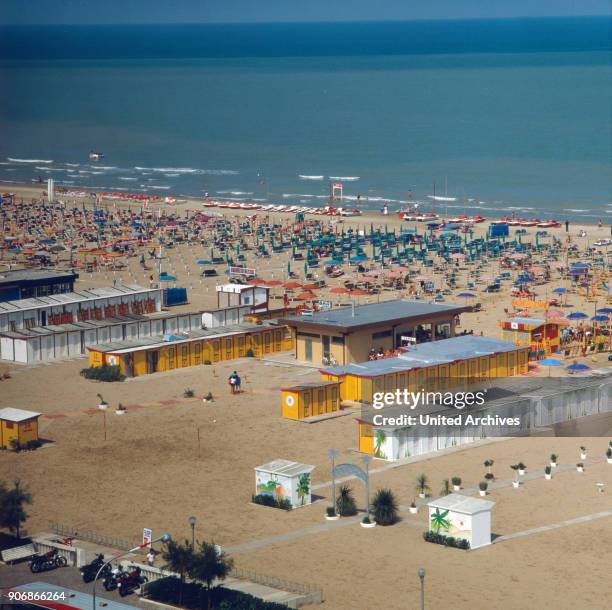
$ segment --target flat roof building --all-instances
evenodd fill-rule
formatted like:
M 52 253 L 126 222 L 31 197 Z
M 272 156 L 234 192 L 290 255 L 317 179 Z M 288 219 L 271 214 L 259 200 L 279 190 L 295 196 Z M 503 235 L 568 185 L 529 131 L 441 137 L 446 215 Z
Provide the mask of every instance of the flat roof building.
M 350 363 L 367 361 L 372 350 L 390 353 L 402 346 L 454 337 L 457 318 L 461 313 L 472 310 L 470 306 L 464 306 L 398 299 L 372 304 L 339 308 L 307 315 L 286 317 L 281 320 L 291 328 L 295 338 L 295 356 L 297 360 L 326 365 L 332 364 L 345 365 Z
M 72 272 L 53 271 L 41 269 L 35 270 L 25 269 L 23 270 L 8 271 L 0 273 L 0 302 L 39 297 L 71 292 L 74 288 L 74 282 L 79 276 Z

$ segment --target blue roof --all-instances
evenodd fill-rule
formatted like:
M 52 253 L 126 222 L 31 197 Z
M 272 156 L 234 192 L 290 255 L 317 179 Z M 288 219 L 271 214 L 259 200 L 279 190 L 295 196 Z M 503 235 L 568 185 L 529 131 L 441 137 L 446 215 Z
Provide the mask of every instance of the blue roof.
M 476 357 L 508 352 L 524 349 L 507 342 L 487 337 L 470 335 L 464 335 L 443 340 L 418 344 L 398 357 L 363 362 L 323 369 L 324 373 L 338 376 L 346 374 L 352 374 L 358 376 L 374 376 L 444 364 Z

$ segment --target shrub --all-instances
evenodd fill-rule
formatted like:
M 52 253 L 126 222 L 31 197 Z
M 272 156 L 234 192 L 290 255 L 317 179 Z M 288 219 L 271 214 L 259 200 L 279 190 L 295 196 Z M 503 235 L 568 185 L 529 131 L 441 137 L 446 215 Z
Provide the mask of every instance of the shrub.
M 586 447 L 582 446 L 580 448 L 581 452 L 584 452 L 582 453 L 586 452 Z
M 352 490 L 350 486 L 345 484 L 340 487 L 338 496 L 336 500 L 336 505 L 337 513 L 343 516 L 353 516 L 357 514 L 357 509 Z
M 524 470 L 526 469 L 526 465 L 524 463 L 520 462 L 519 462 L 518 466 L 519 470 Z
M 204 365 L 211 365 L 211 361 L 209 359 L 205 359 L 203 362 Z
M 545 474 L 551 474 L 551 467 L 547 465 L 544 470 L 545 470 Z
M 126 376 L 121 374 L 119 365 L 109 365 L 105 364 L 98 367 L 91 367 L 82 369 L 80 374 L 86 378 L 103 382 L 112 382 L 123 381 Z
M 127 411 L 127 408 L 121 403 L 119 403 L 117 409 L 117 411 Z
M 326 515 L 330 517 L 336 516 L 335 515 L 335 511 L 333 506 L 330 506 L 326 507 Z
M 451 481 L 454 486 L 460 486 L 462 481 L 461 477 L 460 477 L 455 476 L 451 478 Z
M 606 452 L 606 457 L 608 458 L 612 458 L 612 447 L 608 447 L 607 451 Z
M 254 352 L 252 348 L 248 348 L 246 352 L 246 357 L 252 358 L 255 356 Z
M 576 464 L 577 468 L 584 468 L 584 464 L 581 462 L 580 462 Z
M 486 491 L 488 488 L 488 483 L 485 481 L 481 481 L 479 484 L 479 489 L 482 491 Z
M 367 524 L 373 523 L 372 522 L 368 515 L 365 515 L 362 520 L 362 523 Z
M 276 508 L 289 511 L 292 510 L 292 506 L 290 500 L 286 499 L 281 499 L 277 500 L 272 496 L 268 494 L 259 494 L 252 496 L 252 501 L 253 503 Z
M 423 473 L 417 476 L 416 483 L 416 488 L 419 493 L 426 495 L 431 489 L 429 485 L 427 476 Z
M 495 478 L 493 473 L 486 473 L 484 476 L 485 479 L 489 480 L 493 480 Z
M 453 536 L 447 536 L 431 531 L 427 531 L 422 534 L 425 541 L 446 546 L 467 550 L 470 548 L 469 541 L 465 539 L 452 537 Z
M 550 459 L 551 462 L 556 463 L 558 458 L 558 455 L 554 454 L 551 454 Z
M 183 397 L 187 398 L 191 398 L 195 396 L 195 392 L 194 390 L 190 388 L 186 388 L 183 393 Z
M 212 394 L 213 393 L 209 391 L 204 397 L 203 399 L 207 401 L 213 401 L 214 399 Z
M 376 492 L 372 502 L 372 508 L 375 520 L 380 525 L 384 526 L 394 524 L 399 520 L 398 513 L 398 504 L 395 496 L 391 490 L 387 488 L 381 488 Z

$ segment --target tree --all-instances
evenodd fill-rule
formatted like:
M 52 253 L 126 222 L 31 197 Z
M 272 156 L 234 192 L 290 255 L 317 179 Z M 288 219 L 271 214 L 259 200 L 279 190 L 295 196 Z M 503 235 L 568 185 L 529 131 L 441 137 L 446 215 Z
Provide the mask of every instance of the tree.
M 194 550 L 190 542 L 186 541 L 182 544 L 171 540 L 165 544 L 165 548 L 162 552 L 162 558 L 166 563 L 163 568 L 179 573 L 179 599 L 178 601 L 179 607 L 182 603 L 183 587 L 185 579 L 194 562 Z
M 372 505 L 375 521 L 381 525 L 392 525 L 398 521 L 398 505 L 395 496 L 391 490 L 387 488 L 380 488 L 376 493 L 372 501 Z
M 5 483 L 0 482 L 0 527 L 8 528 L 19 540 L 21 525 L 26 521 L 28 516 L 24 509 L 24 505 L 33 503 L 31 495 L 26 488 L 20 487 L 20 480 L 16 479 L 14 483 L 15 487 L 11 490 L 7 489 Z
M 451 492 L 449 479 L 444 479 L 442 483 L 442 486 L 440 494 L 441 496 L 445 496 L 450 494 Z
M 233 560 L 212 543 L 202 542 L 193 556 L 193 561 L 189 569 L 189 576 L 194 580 L 205 583 L 207 592 L 208 610 L 212 609 L 211 589 L 215 580 L 224 580 L 231 570 L 233 566 Z

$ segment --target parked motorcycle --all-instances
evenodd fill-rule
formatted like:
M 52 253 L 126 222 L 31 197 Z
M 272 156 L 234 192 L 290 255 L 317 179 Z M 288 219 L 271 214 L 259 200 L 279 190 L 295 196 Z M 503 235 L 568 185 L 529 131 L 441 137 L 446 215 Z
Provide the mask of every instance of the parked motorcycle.
M 105 563 L 104 554 L 98 554 L 94 560 L 90 563 L 82 567 L 81 567 L 80 571 L 84 582 L 87 583 L 92 582 L 96 576 L 97 573 L 102 567 Z M 110 565 L 106 565 L 100 574 L 100 577 L 105 576 L 107 572 L 111 571 Z
M 67 564 L 66 558 L 58 554 L 58 549 L 52 549 L 52 550 L 42 555 L 35 556 L 31 561 L 29 566 L 32 573 L 36 573 L 61 567 L 65 567 Z
M 147 578 L 141 575 L 141 569 L 137 567 L 133 570 L 128 572 L 124 572 L 122 576 L 119 578 L 118 585 L 119 593 L 121 597 L 127 596 L 142 585 L 149 581 Z
M 112 591 L 118 588 L 118 583 L 124 572 L 120 565 L 118 567 L 109 570 L 109 572 L 105 574 L 103 582 L 103 586 L 106 591 Z

